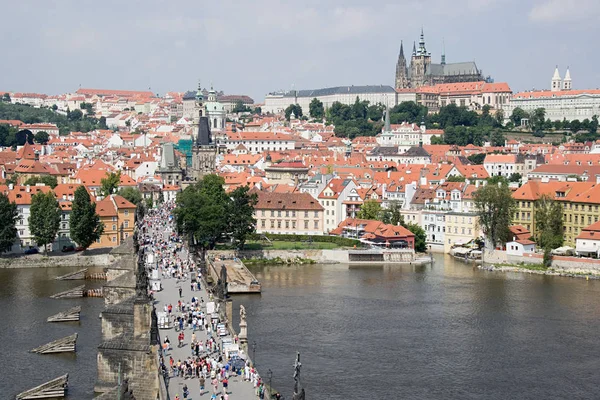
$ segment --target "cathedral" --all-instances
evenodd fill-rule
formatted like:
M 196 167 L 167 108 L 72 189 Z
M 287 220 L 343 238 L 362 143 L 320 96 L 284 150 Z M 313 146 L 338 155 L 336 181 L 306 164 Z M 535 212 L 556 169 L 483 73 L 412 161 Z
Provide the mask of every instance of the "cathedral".
M 423 31 L 422 29 L 419 42 L 419 48 L 414 42 L 410 63 L 408 66 L 404 53 L 403 44 L 401 41 L 400 51 L 396 67 L 395 82 L 395 87 L 399 89 L 416 88 L 423 86 L 432 86 L 437 84 L 461 82 L 472 82 L 485 80 L 482 74 L 482 71 L 478 69 L 474 61 L 470 62 L 446 63 L 445 58 L 445 54 L 441 54 L 441 64 L 435 64 L 431 62 L 431 53 L 427 53 Z

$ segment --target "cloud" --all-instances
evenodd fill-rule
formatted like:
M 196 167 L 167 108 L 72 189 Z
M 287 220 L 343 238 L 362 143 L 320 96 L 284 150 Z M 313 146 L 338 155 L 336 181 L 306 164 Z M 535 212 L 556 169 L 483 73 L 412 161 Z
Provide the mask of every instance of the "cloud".
M 544 23 L 557 22 L 581 22 L 594 19 L 595 21 L 600 15 L 600 2 L 597 0 L 578 0 L 573 3 L 568 2 L 564 0 L 546 0 L 541 3 L 534 6 L 529 13 L 529 18 L 531 21 Z

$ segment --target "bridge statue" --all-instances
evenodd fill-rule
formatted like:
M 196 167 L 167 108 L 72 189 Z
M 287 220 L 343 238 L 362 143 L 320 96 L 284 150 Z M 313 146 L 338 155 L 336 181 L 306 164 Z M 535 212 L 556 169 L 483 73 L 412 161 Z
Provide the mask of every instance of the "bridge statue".
M 301 384 L 300 377 L 301 362 L 300 361 L 300 354 L 301 353 L 297 352 L 297 358 L 294 365 L 294 382 L 295 380 L 294 388 L 294 392 L 292 398 L 294 400 L 305 400 L 305 391 Z
M 217 293 L 218 298 L 225 300 L 228 296 L 227 283 L 227 273 L 226 266 L 223 264 L 220 271 L 220 276 L 218 280 L 216 289 Z

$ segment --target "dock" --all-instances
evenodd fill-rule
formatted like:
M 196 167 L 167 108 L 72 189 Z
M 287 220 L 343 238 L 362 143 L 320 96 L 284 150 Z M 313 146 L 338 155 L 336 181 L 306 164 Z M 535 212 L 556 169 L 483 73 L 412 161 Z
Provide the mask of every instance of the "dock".
M 349 263 L 351 265 L 384 265 L 388 264 L 405 265 L 422 265 L 431 263 L 431 259 L 425 257 L 417 258 L 413 249 L 396 249 L 374 248 L 369 249 L 351 250 L 348 251 Z
M 68 373 L 45 383 L 16 395 L 16 400 L 50 399 L 63 398 L 66 394 L 68 383 Z
M 78 335 L 76 332 L 75 334 L 59 339 L 55 340 L 51 342 L 30 350 L 30 352 L 40 354 L 60 353 L 67 352 L 76 352 L 76 343 Z
M 221 266 L 225 265 L 227 273 L 228 291 L 229 294 L 253 293 L 261 293 L 261 284 L 243 263 L 239 258 L 230 258 L 226 259 L 220 258 L 215 258 L 213 259 L 209 259 L 208 268 L 210 274 L 214 282 L 218 281 L 220 276 Z
M 57 293 L 49 297 L 56 299 L 63 298 L 79 298 L 84 296 L 84 289 L 85 285 L 82 285 L 75 287 L 62 292 Z
M 60 276 L 56 277 L 55 280 L 82 280 L 86 278 L 86 274 L 88 270 L 86 267 L 85 269 L 83 269 Z
M 81 306 L 77 306 L 67 310 L 53 315 L 47 318 L 47 322 L 62 322 L 75 321 L 79 321 L 80 319 Z

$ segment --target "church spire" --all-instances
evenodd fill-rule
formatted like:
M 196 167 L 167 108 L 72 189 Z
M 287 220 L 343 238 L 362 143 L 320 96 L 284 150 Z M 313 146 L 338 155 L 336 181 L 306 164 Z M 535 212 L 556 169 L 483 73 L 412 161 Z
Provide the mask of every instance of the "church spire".
M 567 67 L 567 68 L 564 80 L 563 81 L 563 90 L 571 90 L 572 88 L 572 84 L 569 67 Z
M 445 47 L 445 43 L 443 39 L 442 47 L 441 64 L 444 65 L 446 64 Z
M 403 45 L 403 41 L 401 41 L 401 43 L 399 55 L 399 59 L 403 59 L 405 58 L 404 54 Z
M 424 36 L 423 27 L 421 29 L 421 33 L 419 43 L 419 55 L 427 55 Z
M 416 42 L 413 42 L 413 45 L 412 56 L 416 56 Z
M 558 65 L 557 65 L 554 72 L 551 83 L 551 91 L 560 91 L 562 88 L 562 83 L 560 75 L 558 68 Z

